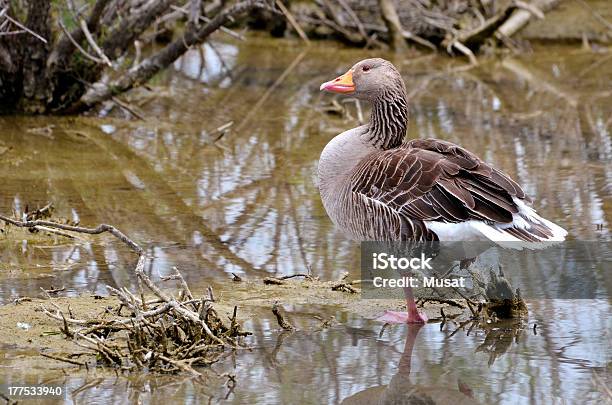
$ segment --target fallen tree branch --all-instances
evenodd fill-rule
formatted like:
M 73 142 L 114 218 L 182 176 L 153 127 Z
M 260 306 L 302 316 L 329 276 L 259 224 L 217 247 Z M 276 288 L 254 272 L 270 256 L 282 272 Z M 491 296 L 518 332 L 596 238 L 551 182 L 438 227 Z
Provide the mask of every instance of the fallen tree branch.
M 509 38 L 526 26 L 534 15 L 533 7 L 537 8 L 542 13 L 549 11 L 560 3 L 560 0 L 534 0 L 531 4 L 532 7 L 528 10 L 524 8 L 519 8 L 513 11 L 511 15 L 496 31 L 494 35 L 497 39 L 502 40 L 505 38 Z
M 181 56 L 193 45 L 200 44 L 214 32 L 235 17 L 257 7 L 265 7 L 261 0 L 247 0 L 236 4 L 220 12 L 207 24 L 199 28 L 193 24 L 190 24 L 183 35 L 152 56 L 143 60 L 139 65 L 127 72 L 119 78 L 109 83 L 99 82 L 93 84 L 72 109 L 77 111 L 89 108 L 100 102 L 127 91 L 147 81 L 161 70 L 168 66 Z
M 18 227 L 29 228 L 33 228 L 37 226 L 45 226 L 51 228 L 59 229 L 67 231 L 96 235 L 108 232 L 123 242 L 132 250 L 140 255 L 144 254 L 143 249 L 124 234 L 113 226 L 106 224 L 101 224 L 94 228 L 88 228 L 57 223 L 55 222 L 42 220 L 28 221 L 22 221 L 10 218 L 0 214 L 0 220 Z
M 102 44 L 102 48 L 107 55 L 112 59 L 116 59 L 126 52 L 126 51 L 140 35 L 146 31 L 156 20 L 159 17 L 168 10 L 173 2 L 172 0 L 148 0 L 140 7 L 135 7 L 129 12 L 119 18 L 120 23 L 115 25 L 114 29 L 105 35 L 106 40 Z M 121 7 L 115 7 L 114 13 Z

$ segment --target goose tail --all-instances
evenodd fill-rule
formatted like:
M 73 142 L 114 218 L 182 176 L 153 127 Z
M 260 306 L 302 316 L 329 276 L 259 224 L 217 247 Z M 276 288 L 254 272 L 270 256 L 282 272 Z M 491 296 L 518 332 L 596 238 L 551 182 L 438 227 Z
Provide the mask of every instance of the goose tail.
M 506 224 L 488 224 L 481 222 L 473 225 L 487 238 L 502 246 L 517 249 L 541 249 L 560 242 L 564 241 L 568 233 L 565 229 L 554 223 L 538 215 L 534 209 L 528 206 L 521 200 L 514 198 L 515 203 L 519 209 L 518 213 L 513 215 L 513 222 Z

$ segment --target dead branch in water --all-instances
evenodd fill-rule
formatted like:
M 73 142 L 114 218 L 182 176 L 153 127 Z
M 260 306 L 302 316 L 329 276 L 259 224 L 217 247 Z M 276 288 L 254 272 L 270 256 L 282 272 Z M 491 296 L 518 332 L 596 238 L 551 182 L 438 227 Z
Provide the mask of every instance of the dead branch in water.
M 222 321 L 213 306 L 214 297 L 209 287 L 208 298 L 195 299 L 185 280 L 175 266 L 174 273 L 165 280 L 179 280 L 181 292 L 178 299 L 162 291 L 143 271 L 146 259 L 144 249 L 119 230 L 109 224 L 100 224 L 95 229 L 58 223 L 46 220 L 19 220 L 0 215 L 0 220 L 17 227 L 30 228 L 41 226 L 71 232 L 90 234 L 109 233 L 121 241 L 138 255 L 138 261 L 134 271 L 139 281 L 159 299 L 146 302 L 141 292 L 141 299 L 124 287 L 119 289 L 107 286 L 108 290 L 120 300 L 121 306 L 131 310 L 128 318 L 118 316 L 112 319 L 75 319 L 69 308 L 66 314 L 56 303 L 54 312 L 42 306 L 43 313 L 61 323 L 60 330 L 78 345 L 87 348 L 100 359 L 102 363 L 126 371 L 147 369 L 159 372 L 187 372 L 197 377 L 202 375 L 192 366 L 207 366 L 220 360 L 227 349 L 236 349 L 243 346 L 241 338 L 251 333 L 243 331 L 236 318 L 237 306 L 228 326 Z M 41 355 L 78 365 L 86 364 L 48 354 Z
M 281 327 L 285 330 L 294 330 L 296 329 L 291 323 L 286 320 L 282 313 L 278 304 L 279 303 L 274 303 L 272 310 L 273 313 L 276 317 L 278 323 L 280 327 Z
M 264 284 L 269 285 L 283 285 L 285 280 L 297 277 L 304 277 L 305 280 L 309 280 L 312 281 L 313 277 L 308 274 L 305 274 L 299 273 L 297 274 L 288 275 L 277 277 L 267 277 L 263 279 Z
M 359 291 L 350 285 L 350 283 L 340 282 L 332 286 L 331 289 L 334 291 L 338 291 L 347 292 L 353 294 L 357 293 Z
M 350 282 L 344 281 L 348 278 L 349 274 L 348 272 L 343 272 L 345 273 L 342 273 L 337 282 L 333 283 L 331 287 L 332 291 L 340 291 L 349 293 L 353 294 L 358 292 L 359 291 L 352 286 L 352 282 Z
M 68 358 L 60 356 L 50 354 L 42 353 L 41 351 L 40 355 L 44 357 L 50 358 L 56 360 L 69 363 L 74 365 L 83 366 L 85 365 L 85 363 Z

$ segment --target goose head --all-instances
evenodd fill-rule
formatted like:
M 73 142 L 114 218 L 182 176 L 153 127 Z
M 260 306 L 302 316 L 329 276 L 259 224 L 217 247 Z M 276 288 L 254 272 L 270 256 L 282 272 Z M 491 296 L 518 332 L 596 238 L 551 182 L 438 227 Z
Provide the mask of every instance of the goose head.
M 401 94 L 405 92 L 405 88 L 403 80 L 400 74 L 392 63 L 382 58 L 365 59 L 357 63 L 344 74 L 333 80 L 323 83 L 320 87 L 320 91 L 324 90 L 330 92 L 350 95 L 359 99 L 370 101 L 376 100 L 381 94 L 389 91 L 396 92 Z

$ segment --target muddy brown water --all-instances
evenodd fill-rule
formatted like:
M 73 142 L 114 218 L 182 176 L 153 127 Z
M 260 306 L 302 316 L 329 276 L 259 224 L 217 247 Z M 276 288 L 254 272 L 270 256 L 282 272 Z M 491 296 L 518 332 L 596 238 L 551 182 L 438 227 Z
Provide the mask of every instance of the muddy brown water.
M 336 134 L 358 124 L 355 103 L 338 100 L 350 115 L 325 112 L 333 96 L 319 94 L 318 85 L 347 69 L 352 63 L 373 53 L 317 43 L 305 53 L 300 43 L 254 37 L 242 45 L 219 38 L 216 43 L 191 52 L 152 83 L 153 94 L 143 91 L 129 96 L 147 120 L 125 120 L 123 111 L 109 110 L 103 118 L 47 118 L 0 117 L 0 212 L 9 213 L 54 202 L 57 215 L 85 224 L 112 223 L 145 247 L 150 257 L 147 270 L 155 279 L 178 266 L 195 291 L 228 280 L 231 272 L 247 278 L 309 271 L 323 279 L 334 279 L 346 271 L 359 278 L 359 248 L 334 229 L 321 206 L 315 182 L 316 162 L 323 147 Z M 339 323 L 327 329 L 308 328 L 282 335 L 268 312 L 246 326 L 255 332 L 250 342 L 256 348 L 216 367 L 217 371 L 237 374 L 233 391 L 216 383 L 202 388 L 187 377 L 140 375 L 123 378 L 93 373 L 65 377 L 58 369 L 15 368 L 16 360 L 37 354 L 14 345 L 0 347 L 0 383 L 61 381 L 69 392 L 66 402 L 98 403 L 163 402 L 207 403 L 209 399 L 234 403 L 392 403 L 397 393 L 426 393 L 440 403 L 465 399 L 487 403 L 600 403 L 609 398 L 611 354 L 609 269 L 603 269 L 594 300 L 533 300 L 528 302 L 530 317 L 520 329 L 504 324 L 489 330 L 477 328 L 453 334 L 454 325 L 429 324 L 417 331 L 411 355 L 405 355 L 409 333 L 401 327 L 387 329 L 379 338 L 380 324 L 333 307 L 290 306 L 286 311 L 308 326 L 313 313 L 335 316 Z M 466 69 L 462 62 L 434 56 L 397 57 L 375 53 L 393 60 L 403 73 L 412 102 L 408 137 L 437 137 L 461 144 L 510 174 L 534 197 L 539 213 L 569 229 L 572 240 L 610 241 L 612 214 L 612 74 L 610 54 L 548 46 L 528 55 L 487 60 L 478 68 Z M 130 270 L 136 258 L 117 242 L 105 236 L 71 240 L 12 234 L 0 237 L 0 302 L 7 304 L 18 296 L 39 296 L 40 288 L 65 287 L 63 297 L 89 293 L 107 294 L 105 286 L 133 285 Z M 234 128 L 214 144 L 215 129 L 232 120 Z

